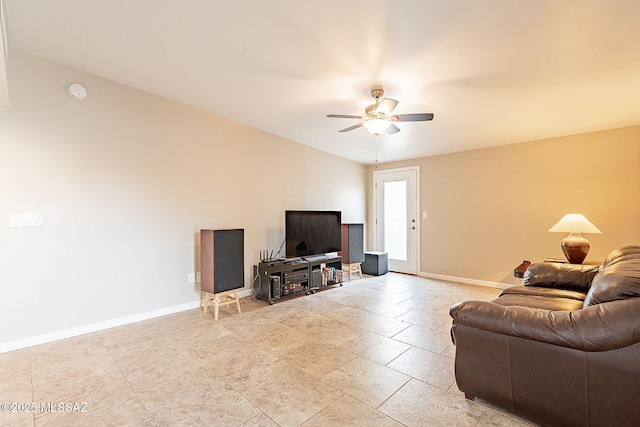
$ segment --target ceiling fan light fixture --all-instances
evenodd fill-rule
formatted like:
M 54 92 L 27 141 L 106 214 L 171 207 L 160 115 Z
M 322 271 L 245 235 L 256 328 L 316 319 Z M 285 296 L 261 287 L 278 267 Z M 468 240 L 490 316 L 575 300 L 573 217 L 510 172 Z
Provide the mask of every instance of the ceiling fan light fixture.
M 377 136 L 384 133 L 391 126 L 391 122 L 384 119 L 375 118 L 364 121 L 363 126 L 373 135 Z
M 371 88 L 371 94 L 375 99 L 375 103 L 366 107 L 364 116 L 357 115 L 337 114 L 329 114 L 325 117 L 334 118 L 341 118 L 362 120 L 362 122 L 352 126 L 339 130 L 339 132 L 348 132 L 364 126 L 370 134 L 377 136 L 384 133 L 391 135 L 400 132 L 400 129 L 393 123 L 398 122 L 417 122 L 433 120 L 434 116 L 432 113 L 420 113 L 400 114 L 392 115 L 393 111 L 398 104 L 397 100 L 387 98 L 379 99 L 383 96 L 384 92 L 381 86 L 375 86 Z

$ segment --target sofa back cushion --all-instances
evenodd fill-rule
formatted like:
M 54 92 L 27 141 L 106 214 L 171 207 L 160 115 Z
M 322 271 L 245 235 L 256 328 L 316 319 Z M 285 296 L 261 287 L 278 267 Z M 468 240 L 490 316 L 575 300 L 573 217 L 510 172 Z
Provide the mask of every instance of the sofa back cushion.
M 584 307 L 597 304 L 640 296 L 640 246 L 628 246 L 613 251 L 606 259 L 602 270 L 594 279 L 590 289 L 585 299 Z
M 533 263 L 525 273 L 523 282 L 525 286 L 537 286 L 542 287 L 568 289 L 582 291 L 586 293 L 589 289 L 592 282 L 599 270 L 599 266 L 559 263 Z
M 603 268 L 618 263 L 616 262 L 627 261 L 634 259 L 640 259 L 640 246 L 636 245 L 631 245 L 629 246 L 622 247 L 613 251 L 608 255 L 603 264 Z

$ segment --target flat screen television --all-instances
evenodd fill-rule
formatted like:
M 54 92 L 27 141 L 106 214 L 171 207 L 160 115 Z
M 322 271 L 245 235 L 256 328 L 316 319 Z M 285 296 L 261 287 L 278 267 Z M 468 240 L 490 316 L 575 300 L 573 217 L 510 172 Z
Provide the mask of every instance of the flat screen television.
M 287 210 L 285 213 L 285 228 L 286 256 L 289 258 L 311 256 L 341 251 L 341 211 L 305 211 Z

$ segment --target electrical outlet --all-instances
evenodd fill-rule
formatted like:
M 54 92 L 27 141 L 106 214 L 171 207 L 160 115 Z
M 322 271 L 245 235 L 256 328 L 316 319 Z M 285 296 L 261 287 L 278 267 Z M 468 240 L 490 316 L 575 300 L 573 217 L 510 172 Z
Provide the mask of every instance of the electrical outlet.
M 196 274 L 194 273 L 189 273 L 188 276 L 188 283 L 190 284 L 194 284 L 196 279 Z
M 201 272 L 197 272 L 196 275 L 196 282 L 199 283 L 201 282 Z

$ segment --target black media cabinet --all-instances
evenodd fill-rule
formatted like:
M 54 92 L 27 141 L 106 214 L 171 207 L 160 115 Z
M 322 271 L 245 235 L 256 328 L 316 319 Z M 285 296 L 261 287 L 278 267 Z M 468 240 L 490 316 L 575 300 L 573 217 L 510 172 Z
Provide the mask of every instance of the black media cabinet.
M 342 287 L 342 260 L 340 256 L 315 256 L 306 258 L 276 261 L 260 262 L 257 268 L 258 277 L 254 281 L 254 289 L 256 297 L 268 301 L 271 305 L 275 300 L 303 293 L 310 294 L 319 289 L 338 284 Z

